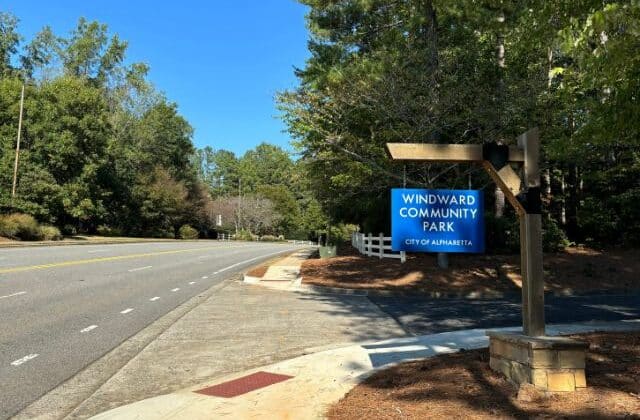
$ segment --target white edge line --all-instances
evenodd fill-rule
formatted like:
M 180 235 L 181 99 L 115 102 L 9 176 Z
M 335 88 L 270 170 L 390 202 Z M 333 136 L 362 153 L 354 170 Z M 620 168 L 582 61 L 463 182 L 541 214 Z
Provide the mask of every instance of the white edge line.
M 180 288 L 175 288 L 170 291 L 175 292 L 176 292 L 180 290 Z
M 190 282 L 189 281 L 189 285 L 192 285 L 197 283 L 194 281 Z
M 157 296 L 155 297 L 154 297 L 150 299 L 149 300 L 153 302 L 154 301 L 156 301 L 160 299 L 161 298 Z
M 233 268 L 253 261 L 264 258 L 274 255 L 280 254 L 290 251 L 288 250 L 283 250 L 285 251 L 280 251 L 252 258 L 232 265 L 219 270 L 213 273 L 213 275 L 215 275 L 223 272 Z
M 142 267 L 128 270 L 128 272 L 132 272 L 139 271 L 151 268 L 154 266 L 144 266 L 146 267 Z
M 131 308 L 128 308 L 120 312 L 122 314 L 126 314 L 131 312 L 135 309 Z
M 23 295 L 27 293 L 26 291 L 22 291 L 13 294 L 2 296 L 0 296 L 0 300 L 1 299 L 12 297 Z
M 83 333 L 89 332 L 97 328 L 99 326 L 95 325 L 91 325 L 81 330 L 80 332 Z
M 208 279 L 208 276 L 203 276 L 202 279 Z
M 19 366 L 26 362 L 35 358 L 39 356 L 39 354 L 30 354 L 20 359 L 11 362 L 11 365 L 15 366 Z

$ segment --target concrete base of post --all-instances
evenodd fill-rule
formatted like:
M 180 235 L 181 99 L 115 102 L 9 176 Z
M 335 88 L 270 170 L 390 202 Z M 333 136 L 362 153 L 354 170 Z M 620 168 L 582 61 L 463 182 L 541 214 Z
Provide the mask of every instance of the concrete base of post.
M 517 385 L 528 383 L 543 391 L 559 392 L 574 391 L 586 387 L 585 368 L 585 355 L 589 344 L 563 337 L 531 337 L 520 334 L 491 331 L 487 331 L 490 341 L 490 365 L 492 369 L 505 375 L 509 381 Z

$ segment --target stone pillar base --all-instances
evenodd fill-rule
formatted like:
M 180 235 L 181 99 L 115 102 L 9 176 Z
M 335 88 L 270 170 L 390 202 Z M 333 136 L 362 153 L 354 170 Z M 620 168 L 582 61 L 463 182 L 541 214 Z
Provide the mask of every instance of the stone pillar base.
M 585 355 L 589 344 L 562 337 L 531 337 L 520 334 L 491 331 L 487 331 L 490 341 L 490 366 L 493 370 L 504 374 L 509 380 L 517 385 L 524 383 L 530 383 L 540 390 L 556 392 L 571 391 L 586 387 L 585 368 Z

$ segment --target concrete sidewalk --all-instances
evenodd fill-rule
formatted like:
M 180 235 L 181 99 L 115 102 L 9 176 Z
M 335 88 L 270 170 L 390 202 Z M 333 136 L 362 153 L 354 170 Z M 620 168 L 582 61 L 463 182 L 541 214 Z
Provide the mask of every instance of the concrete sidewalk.
M 394 320 L 365 298 L 360 297 L 311 295 L 270 289 L 245 284 L 237 277 L 226 282 L 208 298 L 164 331 L 87 399 L 64 418 L 83 419 L 118 406 L 193 386 L 214 378 L 310 353 L 319 347 L 341 346 L 362 341 L 407 336 L 406 332 Z M 40 404 L 43 408 L 36 414 L 39 419 L 60 418 L 46 413 L 46 405 Z
M 312 255 L 316 250 L 311 248 L 307 248 L 294 253 L 276 261 L 270 265 L 264 275 L 260 278 L 248 276 L 244 275 L 244 282 L 250 284 L 255 284 L 273 289 L 294 291 L 300 289 L 302 280 L 300 276 L 301 268 L 302 263 Z
M 377 370 L 398 363 L 466 349 L 488 347 L 488 339 L 483 328 L 415 337 L 393 339 L 323 351 L 236 374 L 220 377 L 180 391 L 131 404 L 97 415 L 94 419 L 199 419 L 222 418 L 245 419 L 307 419 L 322 418 L 328 407 L 342 398 L 351 388 Z M 284 381 L 253 390 L 231 398 L 205 395 L 197 392 L 209 387 L 248 376 L 257 372 L 267 372 L 291 377 Z M 548 327 L 549 335 L 602 331 L 640 330 L 640 320 L 558 325 Z M 501 330 L 518 330 L 518 327 Z

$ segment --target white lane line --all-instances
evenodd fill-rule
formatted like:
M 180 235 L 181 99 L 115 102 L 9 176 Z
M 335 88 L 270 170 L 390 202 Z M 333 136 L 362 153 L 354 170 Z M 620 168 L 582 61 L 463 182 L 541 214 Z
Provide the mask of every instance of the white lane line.
M 128 308 L 120 312 L 122 314 L 127 314 L 133 311 L 135 309 L 131 308 Z
M 156 301 L 160 299 L 160 297 L 156 297 L 158 296 L 154 297 L 150 299 L 149 300 L 153 302 L 154 301 Z
M 83 333 L 89 332 L 97 328 L 99 326 L 95 325 L 91 325 L 81 330 L 80 332 Z
M 275 255 L 280 254 L 287 252 L 291 251 L 290 250 L 286 250 L 284 251 L 280 251 L 260 256 L 249 259 L 232 265 L 219 270 L 211 274 L 215 275 L 231 269 L 244 264 L 260 259 Z
M 189 281 L 189 285 L 192 285 L 197 283 L 194 281 L 190 282 Z
M 12 297 L 23 295 L 27 293 L 26 291 L 22 291 L 20 292 L 14 293 L 9 295 L 1 296 L 0 295 L 0 299 L 2 299 Z
M 208 279 L 208 276 L 203 276 L 202 279 Z
M 128 270 L 128 272 L 132 272 L 139 271 L 147 269 L 152 268 L 152 266 L 144 266 L 146 267 L 142 267 Z
M 30 354 L 20 359 L 14 360 L 16 361 L 11 362 L 11 365 L 15 366 L 19 366 L 39 356 L 39 354 Z
M 87 252 L 90 254 L 104 252 L 106 252 L 106 250 L 104 249 L 99 249 L 97 250 L 93 250 Z
M 175 288 L 170 291 L 172 292 L 176 292 L 180 290 L 180 288 Z

